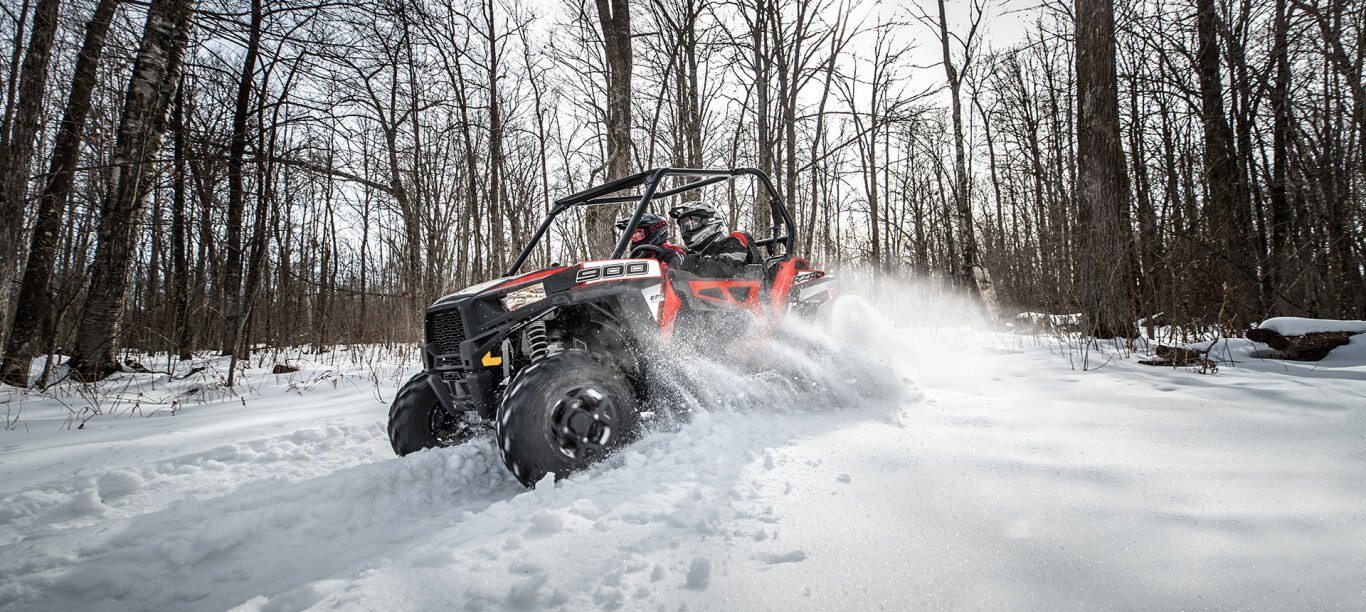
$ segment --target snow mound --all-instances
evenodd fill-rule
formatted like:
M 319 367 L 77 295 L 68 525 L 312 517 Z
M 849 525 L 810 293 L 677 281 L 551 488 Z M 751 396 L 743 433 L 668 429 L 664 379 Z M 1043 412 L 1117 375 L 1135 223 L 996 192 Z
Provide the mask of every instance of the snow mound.
M 1340 346 L 1334 349 L 1323 359 L 1316 363 L 1319 367 L 1329 369 L 1355 368 L 1365 370 L 1366 362 L 1366 335 L 1359 334 L 1350 338 L 1348 344 Z M 1366 381 L 1366 375 L 1361 378 Z

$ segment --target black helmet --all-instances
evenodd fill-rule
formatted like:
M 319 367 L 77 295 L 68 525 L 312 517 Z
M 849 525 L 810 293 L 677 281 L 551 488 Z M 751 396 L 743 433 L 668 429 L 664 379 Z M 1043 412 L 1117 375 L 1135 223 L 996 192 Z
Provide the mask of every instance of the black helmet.
M 641 217 L 631 238 L 632 247 L 648 244 L 662 248 L 669 238 L 668 220 L 659 215 L 647 213 Z M 623 217 L 616 222 L 615 226 L 619 231 L 625 230 L 630 222 L 630 217 Z
M 669 213 L 674 218 L 680 229 L 684 244 L 690 249 L 695 251 L 702 248 L 713 240 L 726 233 L 725 228 L 721 215 L 712 206 L 704 204 L 688 204 L 675 207 Z

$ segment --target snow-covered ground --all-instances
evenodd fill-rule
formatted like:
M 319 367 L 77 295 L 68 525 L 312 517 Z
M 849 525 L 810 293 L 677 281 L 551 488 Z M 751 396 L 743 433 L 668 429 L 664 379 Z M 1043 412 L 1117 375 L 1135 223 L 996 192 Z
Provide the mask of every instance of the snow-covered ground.
M 1 393 L 24 412 L 13 430 L 0 433 L 0 610 L 590 609 L 1022 609 L 1360 608 L 1366 596 L 1366 335 L 1317 364 L 1261 360 L 1252 344 L 1236 340 L 1211 352 L 1226 361 L 1215 375 L 1136 365 L 1137 355 L 1087 354 L 1054 339 L 987 332 L 926 317 L 927 305 L 855 298 L 838 303 L 829 332 L 764 346 L 762 353 L 782 355 L 780 371 L 740 356 L 739 363 L 685 360 L 698 409 L 688 421 L 657 430 L 594 469 L 528 491 L 507 475 L 488 440 L 395 458 L 382 425 L 404 367 L 361 352 L 294 360 L 302 371 L 274 377 L 265 367 L 248 372 L 248 393 L 200 404 L 179 400 L 212 393 L 215 368 L 176 382 L 156 374 L 124 375 L 100 392 L 103 415 L 74 417 L 91 394 L 74 389 L 57 399 Z

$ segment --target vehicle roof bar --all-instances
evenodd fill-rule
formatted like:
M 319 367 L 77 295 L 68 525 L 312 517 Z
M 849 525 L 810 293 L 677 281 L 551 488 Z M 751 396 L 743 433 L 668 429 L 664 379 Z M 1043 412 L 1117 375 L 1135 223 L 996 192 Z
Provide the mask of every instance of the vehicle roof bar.
M 645 172 L 629 176 L 567 196 L 556 201 L 556 206 L 566 206 L 576 204 L 601 195 L 606 195 L 643 184 L 649 172 Z
M 515 275 L 520 268 L 526 261 L 544 236 L 556 217 L 568 207 L 557 205 L 546 217 L 529 240 L 517 258 L 511 265 L 504 276 L 510 276 Z

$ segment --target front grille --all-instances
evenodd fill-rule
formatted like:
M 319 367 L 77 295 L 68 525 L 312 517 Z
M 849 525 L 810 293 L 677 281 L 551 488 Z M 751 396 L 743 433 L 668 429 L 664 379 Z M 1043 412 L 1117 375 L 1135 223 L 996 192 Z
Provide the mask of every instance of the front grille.
M 461 343 L 466 340 L 466 335 L 461 314 L 458 310 L 452 309 L 429 314 L 427 321 L 427 331 L 428 341 L 436 348 L 436 352 L 440 354 L 458 353 Z

